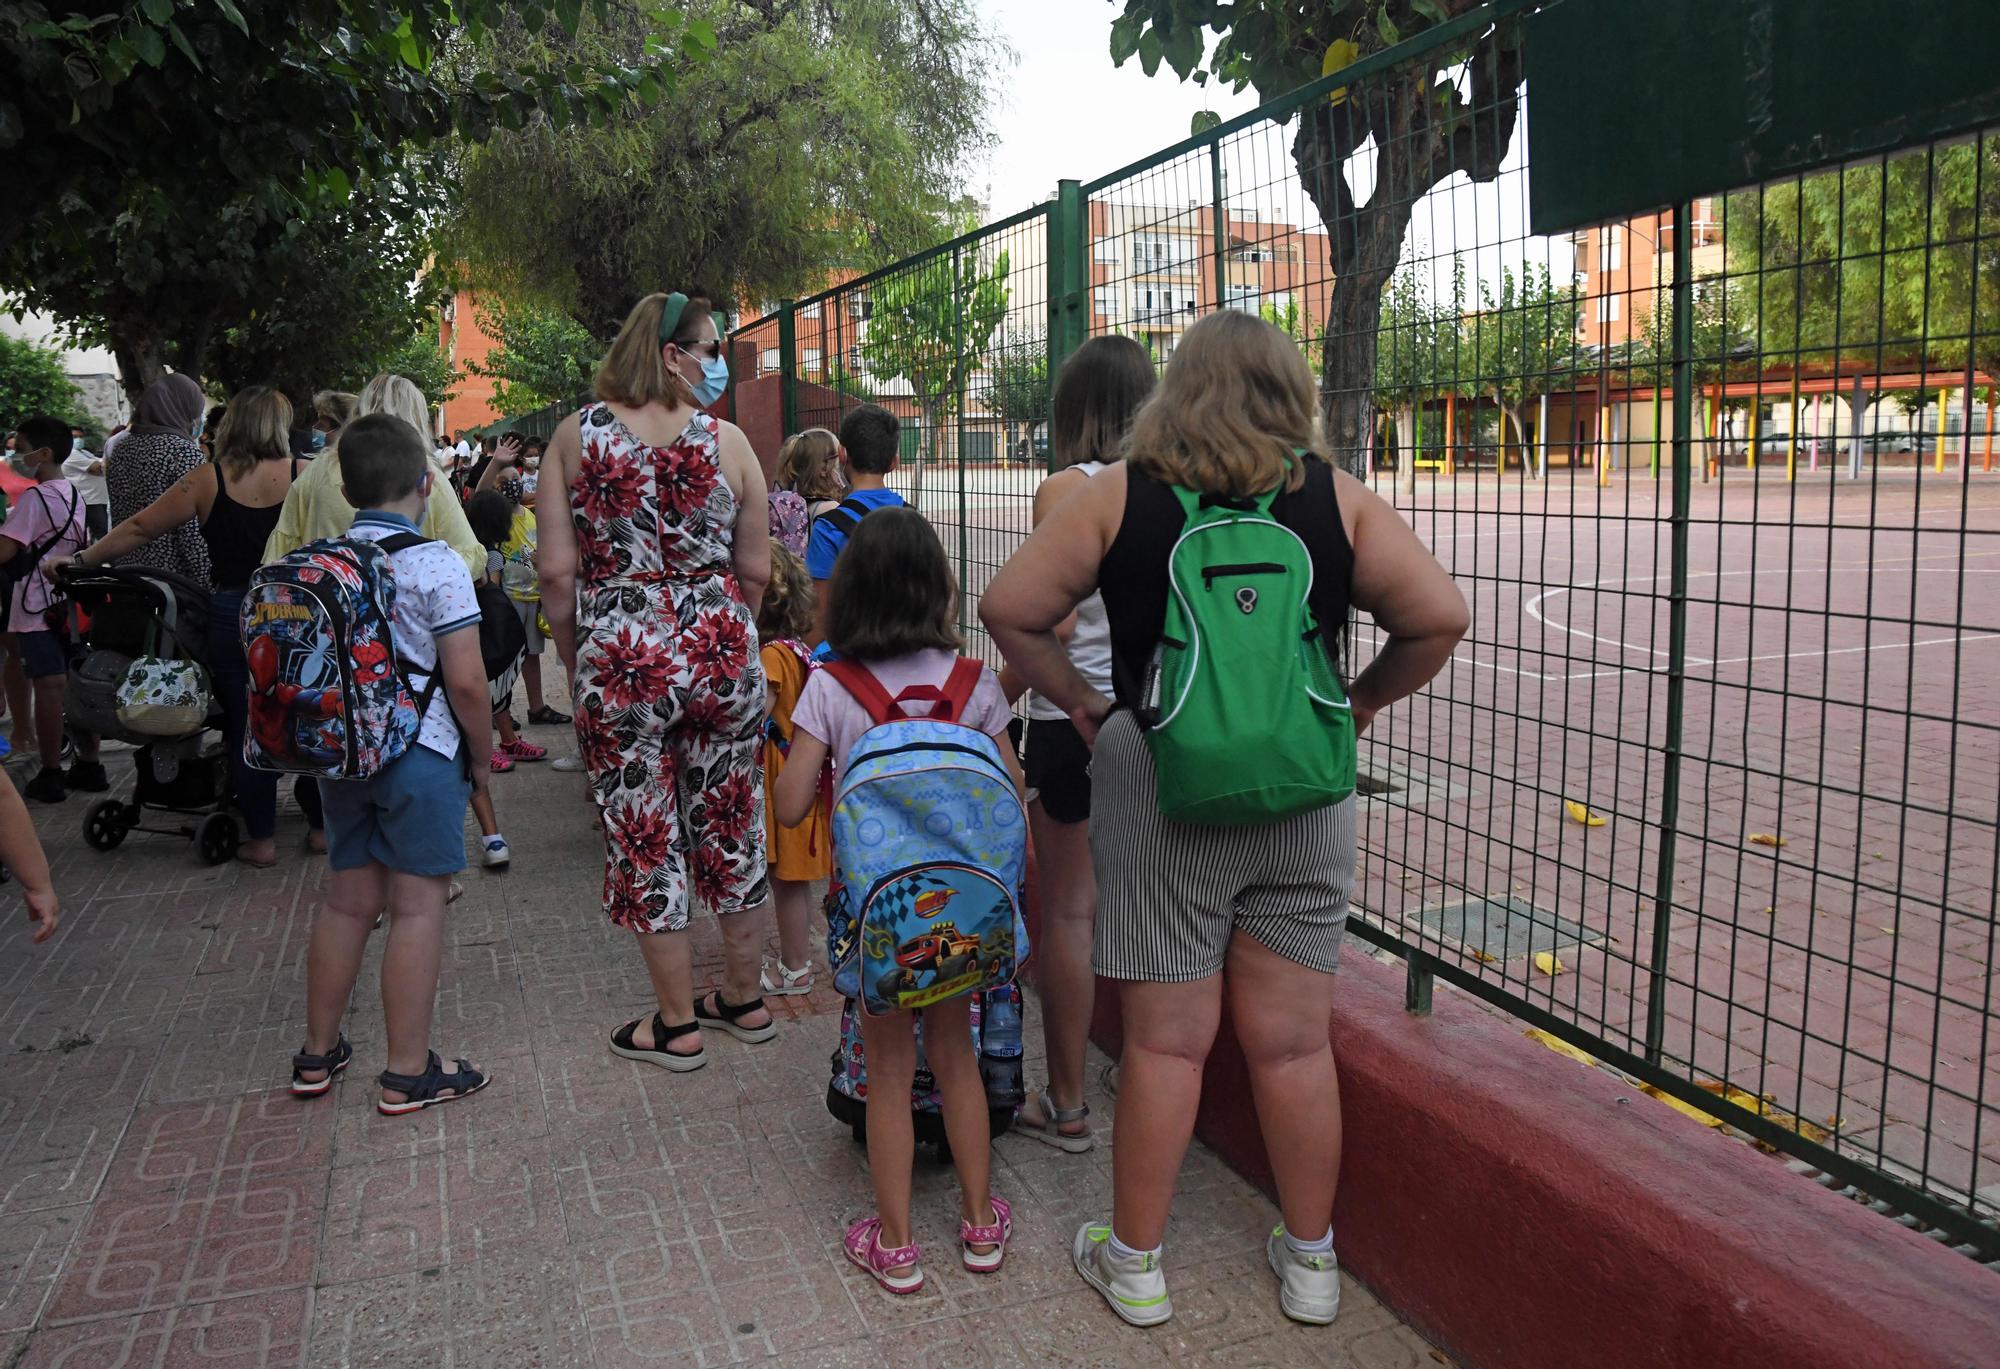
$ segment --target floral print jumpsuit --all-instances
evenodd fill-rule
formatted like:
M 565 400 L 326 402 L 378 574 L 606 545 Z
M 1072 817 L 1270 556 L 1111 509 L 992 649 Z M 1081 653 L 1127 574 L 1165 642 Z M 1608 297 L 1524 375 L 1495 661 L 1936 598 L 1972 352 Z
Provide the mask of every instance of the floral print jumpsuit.
M 761 906 L 768 891 L 761 741 L 767 697 L 754 622 L 734 574 L 732 547 L 738 502 L 720 472 L 717 419 L 698 413 L 675 442 L 662 448 L 645 445 L 604 405 L 581 415 L 581 465 L 570 490 L 580 558 L 575 724 L 594 799 L 602 811 L 607 847 L 604 908 L 614 925 L 644 932 L 679 931 L 688 925 L 690 890 L 720 916 Z

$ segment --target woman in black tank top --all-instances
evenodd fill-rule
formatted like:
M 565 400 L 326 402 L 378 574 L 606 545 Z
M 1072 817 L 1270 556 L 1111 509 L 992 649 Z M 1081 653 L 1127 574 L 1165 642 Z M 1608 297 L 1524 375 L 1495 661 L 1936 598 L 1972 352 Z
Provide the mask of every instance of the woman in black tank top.
M 281 392 L 265 387 L 250 387 L 233 396 L 217 436 L 215 459 L 191 471 L 167 492 L 78 555 L 77 560 L 92 565 L 108 564 L 195 518 L 210 554 L 211 577 L 207 664 L 221 703 L 236 795 L 248 836 L 237 858 L 259 868 L 275 864 L 276 775 L 248 767 L 242 760 L 242 740 L 247 721 L 248 673 L 237 621 L 242 599 L 298 469 L 290 451 L 291 404 Z M 308 844 L 314 850 L 325 849 L 318 787 L 302 776 L 294 790 L 309 823 Z
M 1335 472 L 1320 441 L 1316 384 L 1299 350 L 1282 332 L 1245 313 L 1219 311 L 1185 333 L 1156 394 L 1136 420 L 1125 461 L 1095 478 L 1044 521 L 986 589 L 980 615 L 1010 665 L 1041 695 L 1065 708 L 1094 745 L 1091 825 L 1099 904 L 1092 968 L 1120 984 L 1125 1041 L 1115 1119 L 1114 1213 L 1076 1233 L 1077 1268 L 1125 1320 L 1154 1325 L 1172 1314 L 1158 1253 L 1199 1097 L 1202 1065 L 1219 1026 L 1225 981 L 1286 1223 L 1266 1245 L 1284 1312 L 1298 1321 L 1330 1322 L 1339 1305 L 1330 1227 L 1341 1136 L 1337 1081 L 1328 1035 L 1335 967 L 1355 860 L 1354 798 L 1261 824 L 1215 826 L 1176 822 L 1160 815 L 1152 755 L 1133 713 L 1166 622 L 1170 555 L 1187 522 L 1175 486 L 1234 508 L 1277 490 L 1269 513 L 1305 545 L 1313 577 L 1306 601 L 1327 638 L 1342 637 L 1351 608 L 1368 612 L 1387 637 L 1346 690 L 1356 729 L 1436 675 L 1468 626 L 1464 598 L 1395 511 L 1351 477 Z M 1113 645 L 1115 701 L 1089 686 L 1068 662 L 1053 629 L 1093 589 L 1102 593 Z

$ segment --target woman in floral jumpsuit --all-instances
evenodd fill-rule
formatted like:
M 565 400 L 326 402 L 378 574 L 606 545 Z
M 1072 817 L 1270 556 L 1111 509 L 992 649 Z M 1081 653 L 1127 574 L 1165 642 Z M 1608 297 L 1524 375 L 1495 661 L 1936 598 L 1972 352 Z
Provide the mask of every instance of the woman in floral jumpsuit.
M 738 429 L 696 409 L 715 400 L 723 368 L 717 326 L 704 301 L 677 295 L 650 295 L 629 316 L 596 378 L 597 403 L 559 427 L 545 459 L 537 522 L 545 610 L 559 652 L 572 671 L 576 734 L 606 837 L 605 913 L 638 935 L 659 1000 L 658 1013 L 620 1027 L 611 1038 L 614 1053 L 683 1071 L 704 1064 L 698 1029 L 706 1025 L 749 1041 L 769 1040 L 777 1031 L 758 994 L 757 976 L 768 892 L 760 748 L 766 705 L 754 613 L 769 575 L 767 493 L 757 458 Z M 717 914 L 725 934 L 724 983 L 695 1001 L 686 935 L 691 894 Z

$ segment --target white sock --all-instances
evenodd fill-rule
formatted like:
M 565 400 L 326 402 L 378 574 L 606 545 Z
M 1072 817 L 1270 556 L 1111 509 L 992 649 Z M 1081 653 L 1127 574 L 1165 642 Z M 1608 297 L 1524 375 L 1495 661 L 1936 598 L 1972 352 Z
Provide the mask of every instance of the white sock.
M 1148 1251 L 1131 1248 L 1118 1239 L 1114 1231 L 1109 1240 L 1111 1253 L 1118 1258 L 1125 1260 L 1134 1259 L 1148 1254 L 1158 1257 L 1161 1247 L 1157 1246 Z
M 1316 1240 L 1302 1241 L 1291 1233 L 1288 1227 L 1284 1231 L 1284 1240 L 1289 1249 L 1295 1253 L 1306 1255 L 1316 1254 L 1320 1255 L 1331 1254 L 1333 1247 L 1333 1236 L 1330 1224 L 1324 1235 Z

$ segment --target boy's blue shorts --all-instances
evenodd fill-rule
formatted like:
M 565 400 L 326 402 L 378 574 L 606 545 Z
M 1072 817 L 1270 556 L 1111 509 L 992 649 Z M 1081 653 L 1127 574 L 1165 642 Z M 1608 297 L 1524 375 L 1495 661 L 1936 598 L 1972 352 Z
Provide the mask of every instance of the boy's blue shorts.
M 384 770 L 368 780 L 320 781 L 328 842 L 329 862 L 333 870 L 357 869 L 377 861 L 393 871 L 422 876 L 452 875 L 465 868 L 464 816 L 470 791 L 460 758 L 448 758 L 422 745 L 413 745 Z

